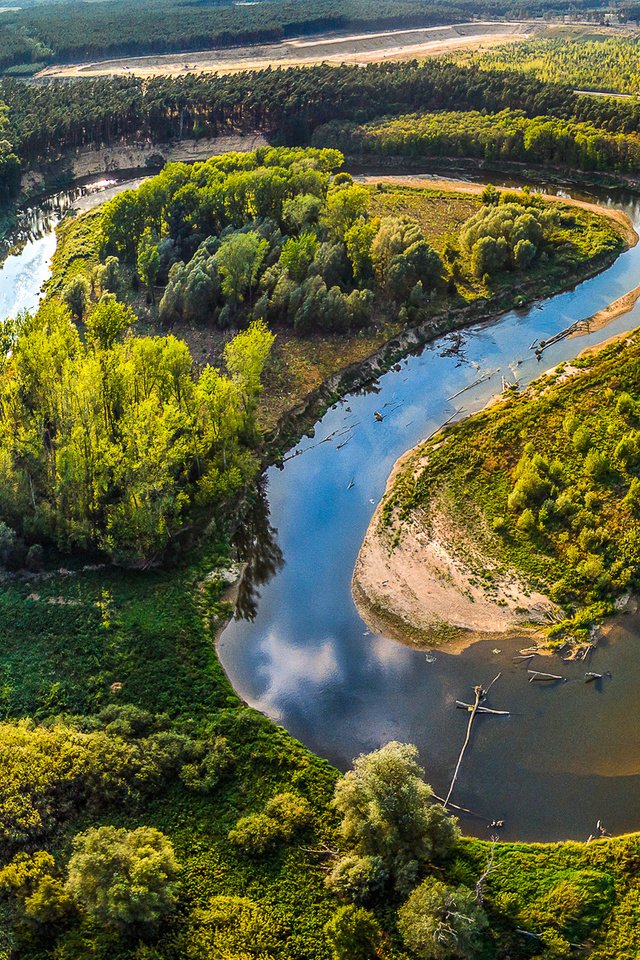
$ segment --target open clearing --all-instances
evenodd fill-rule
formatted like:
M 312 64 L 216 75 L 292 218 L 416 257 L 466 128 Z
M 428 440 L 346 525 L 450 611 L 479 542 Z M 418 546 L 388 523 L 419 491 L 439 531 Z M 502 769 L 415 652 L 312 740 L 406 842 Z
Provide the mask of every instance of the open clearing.
M 188 73 L 230 73 L 281 66 L 310 65 L 326 62 L 363 64 L 385 60 L 399 60 L 438 55 L 462 48 L 481 49 L 501 43 L 521 40 L 531 36 L 542 25 L 533 21 L 518 21 L 508 22 L 478 21 L 476 22 L 443 26 L 346 35 L 331 32 L 314 38 L 302 37 L 272 44 L 247 46 L 187 53 L 124 58 L 80 64 L 49 67 L 39 73 L 37 77 L 79 77 L 109 75 L 172 76 Z

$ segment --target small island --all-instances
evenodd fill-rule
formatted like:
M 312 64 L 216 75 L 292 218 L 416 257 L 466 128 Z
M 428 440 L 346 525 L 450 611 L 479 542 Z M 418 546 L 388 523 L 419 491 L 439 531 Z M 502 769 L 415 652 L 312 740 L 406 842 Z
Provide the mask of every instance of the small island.
M 454 641 L 465 646 L 480 634 L 533 633 L 553 648 L 568 643 L 578 649 L 592 641 L 594 628 L 623 605 L 637 587 L 640 526 L 640 406 L 638 394 L 640 335 L 638 330 L 583 352 L 572 364 L 562 364 L 536 381 L 520 395 L 510 390 L 480 413 L 441 431 L 403 457 L 396 465 L 361 548 L 352 584 L 358 609 L 370 625 L 406 642 L 432 644 Z

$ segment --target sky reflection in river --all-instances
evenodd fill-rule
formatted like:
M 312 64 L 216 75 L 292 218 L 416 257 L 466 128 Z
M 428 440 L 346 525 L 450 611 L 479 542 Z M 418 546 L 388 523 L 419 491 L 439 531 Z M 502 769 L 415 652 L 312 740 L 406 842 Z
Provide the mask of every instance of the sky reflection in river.
M 584 683 L 584 665 L 558 665 L 568 682 L 551 687 L 527 682 L 526 666 L 512 664 L 512 654 L 522 644 L 515 638 L 477 643 L 457 657 L 438 650 L 431 656 L 369 633 L 353 606 L 350 587 L 354 559 L 395 459 L 453 415 L 477 411 L 500 386 L 501 374 L 524 383 L 593 343 L 640 323 L 640 306 L 599 333 L 554 345 L 539 364 L 528 347 L 535 336 L 544 340 L 577 319 L 587 317 L 637 285 L 640 273 L 640 246 L 622 256 L 609 271 L 552 300 L 505 316 L 499 322 L 462 332 L 460 356 L 450 355 L 452 336 L 446 336 L 380 379 L 375 390 L 350 396 L 327 413 L 282 470 L 271 469 L 267 476 L 270 518 L 284 562 L 270 580 L 260 585 L 250 620 L 235 620 L 222 635 L 219 654 L 232 682 L 245 699 L 275 719 L 321 755 L 345 769 L 355 755 L 395 738 L 416 743 L 436 792 L 445 792 L 464 733 L 466 715 L 454 708 L 456 698 L 467 699 L 474 684 L 504 673 L 490 695 L 493 707 L 512 710 L 511 718 L 482 718 L 462 769 L 454 799 L 480 814 L 464 820 L 464 829 L 485 837 L 491 818 L 506 819 L 504 836 L 526 839 L 587 838 L 600 818 L 613 833 L 640 826 L 636 800 L 640 779 L 640 740 L 635 719 L 639 703 L 636 624 L 597 651 L 589 668 L 613 673 L 600 689 Z M 489 370 L 491 379 L 451 400 L 447 399 Z M 636 203 L 622 203 L 637 224 L 640 218 Z M 385 414 L 382 424 L 373 420 L 374 409 Z

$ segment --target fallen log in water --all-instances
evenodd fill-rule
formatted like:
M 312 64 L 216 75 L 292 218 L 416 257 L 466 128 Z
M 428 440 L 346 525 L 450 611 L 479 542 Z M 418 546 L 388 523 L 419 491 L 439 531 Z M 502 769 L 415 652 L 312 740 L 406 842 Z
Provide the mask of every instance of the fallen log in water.
M 490 714 L 500 716 L 510 716 L 510 711 L 504 711 L 496 710 L 486 707 L 480 706 L 475 708 L 477 713 Z M 471 712 L 474 708 L 474 705 L 457 700 L 455 701 L 456 707 L 460 709 L 464 709 Z
M 542 672 L 533 670 L 526 671 L 531 675 L 529 681 L 529 682 L 538 681 L 562 681 L 566 679 L 561 676 Z
M 449 789 L 443 805 L 446 808 L 449 803 L 459 772 L 464 754 L 470 742 L 473 723 L 480 709 L 481 701 L 485 699 L 493 684 L 500 678 L 501 674 L 500 672 L 489 685 L 485 691 L 480 684 L 474 687 L 475 700 L 473 705 L 471 705 L 469 720 L 465 739 L 459 755 Z

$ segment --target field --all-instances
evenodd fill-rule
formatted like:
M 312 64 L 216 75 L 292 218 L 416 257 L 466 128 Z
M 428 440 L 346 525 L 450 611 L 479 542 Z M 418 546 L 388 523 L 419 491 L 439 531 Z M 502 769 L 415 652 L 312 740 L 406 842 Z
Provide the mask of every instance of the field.
M 489 21 L 449 26 L 346 35 L 329 33 L 317 38 L 300 38 L 267 45 L 256 45 L 161 56 L 132 57 L 82 64 L 46 67 L 37 77 L 79 77 L 113 75 L 172 76 L 188 73 L 234 73 L 239 71 L 324 63 L 349 63 L 362 64 L 387 60 L 401 60 L 440 55 L 461 48 L 483 50 L 497 43 L 514 42 L 530 35 L 535 29 L 535 25 L 524 22 L 501 23 Z

